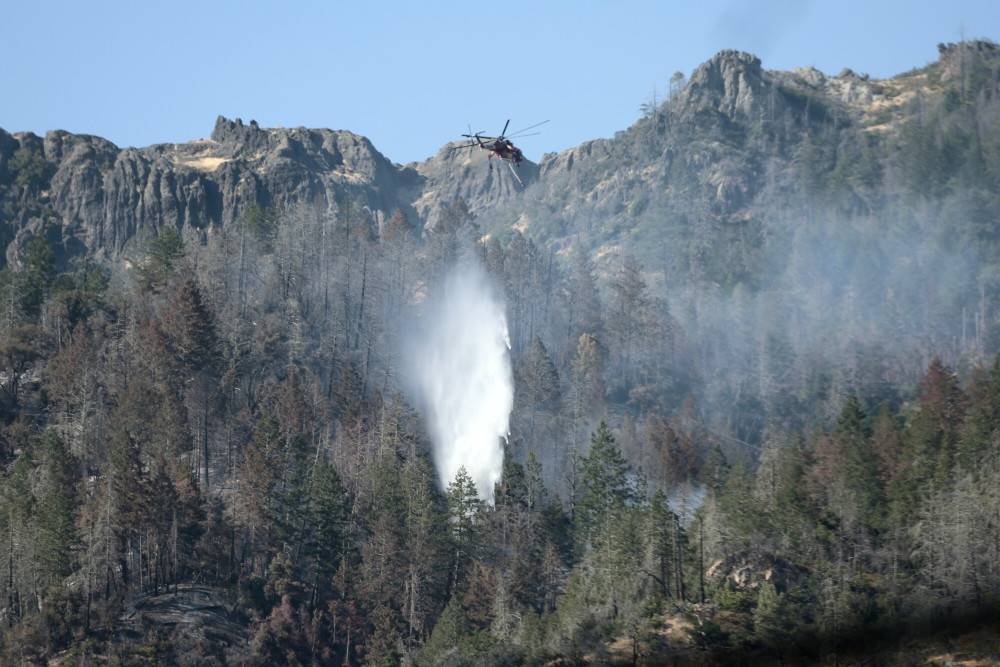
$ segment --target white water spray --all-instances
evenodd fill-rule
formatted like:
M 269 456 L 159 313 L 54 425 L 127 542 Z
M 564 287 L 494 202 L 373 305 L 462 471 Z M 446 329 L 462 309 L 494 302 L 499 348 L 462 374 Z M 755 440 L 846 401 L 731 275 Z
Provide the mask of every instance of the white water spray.
M 403 350 L 404 368 L 413 397 L 423 412 L 432 441 L 435 462 L 443 488 L 453 481 L 459 468 L 463 465 L 474 481 L 480 498 L 492 503 L 494 487 L 502 475 L 503 453 L 501 439 L 506 438 L 513 401 L 513 383 L 509 352 L 510 344 L 503 302 L 476 259 L 468 258 L 460 261 L 448 274 L 436 292 L 427 298 L 418 324 Z

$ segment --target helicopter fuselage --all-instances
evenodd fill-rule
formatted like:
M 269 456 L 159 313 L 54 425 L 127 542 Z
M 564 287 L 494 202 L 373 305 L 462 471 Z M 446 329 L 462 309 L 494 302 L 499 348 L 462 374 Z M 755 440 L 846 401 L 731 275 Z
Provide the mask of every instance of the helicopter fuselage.
M 494 157 L 505 160 L 509 160 L 516 164 L 523 161 L 523 154 L 521 150 L 508 141 L 496 140 L 491 142 L 481 143 L 479 146 L 485 150 L 489 151 L 491 160 Z

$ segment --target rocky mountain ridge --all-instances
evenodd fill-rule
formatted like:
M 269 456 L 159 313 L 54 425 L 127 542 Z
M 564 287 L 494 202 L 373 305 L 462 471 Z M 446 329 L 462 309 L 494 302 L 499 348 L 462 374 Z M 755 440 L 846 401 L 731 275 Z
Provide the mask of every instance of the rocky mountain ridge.
M 638 255 L 648 267 L 688 265 L 707 254 L 716 259 L 708 273 L 727 276 L 731 285 L 747 278 L 754 258 L 727 256 L 764 243 L 766 221 L 796 196 L 800 203 L 815 194 L 836 191 L 852 214 L 885 206 L 887 164 L 895 160 L 900 129 L 953 94 L 957 104 L 981 105 L 1000 80 L 1000 47 L 991 41 L 940 44 L 938 61 L 881 81 L 846 69 L 831 77 L 812 67 L 783 71 L 765 69 L 757 56 L 737 51 L 723 50 L 700 66 L 668 100 L 610 139 L 598 139 L 540 159 L 538 181 L 507 206 L 482 213 L 480 224 L 496 234 L 514 228 L 563 253 L 579 241 L 598 259 L 618 257 L 622 248 Z M 692 249 L 687 257 L 663 249 L 689 244 L 695 229 L 700 242 L 714 247 Z
M 519 229 L 553 242 L 571 238 L 597 221 L 628 231 L 652 198 L 675 196 L 681 188 L 698 189 L 705 214 L 730 221 L 747 219 L 766 184 L 760 157 L 738 135 L 759 128 L 784 127 L 783 141 L 807 132 L 811 124 L 854 125 L 874 134 L 892 132 L 914 98 L 935 93 L 967 73 L 970 59 L 998 61 L 998 47 L 990 42 L 970 42 L 939 46 L 940 59 L 928 67 L 881 81 L 846 70 L 831 78 L 812 68 L 783 72 L 764 69 L 758 57 L 735 51 L 721 51 L 698 68 L 670 101 L 613 138 L 596 140 L 522 165 L 519 172 L 526 187 L 518 186 L 505 168 L 488 170 L 484 151 L 451 151 L 452 143 L 426 161 L 399 166 L 387 158 L 365 138 L 343 130 L 294 128 L 276 129 L 219 117 L 210 138 L 179 144 L 160 144 L 142 148 L 120 148 L 100 137 L 51 130 L 45 137 L 0 130 L 0 237 L 8 261 L 16 261 L 19 248 L 33 235 L 44 234 L 64 258 L 84 254 L 103 259 L 121 256 L 135 239 L 165 226 L 177 227 L 189 238 L 202 240 L 255 204 L 284 208 L 305 204 L 332 212 L 341 201 L 352 200 L 378 226 L 395 210 L 403 210 L 416 228 L 433 228 L 446 204 L 460 197 L 491 231 Z

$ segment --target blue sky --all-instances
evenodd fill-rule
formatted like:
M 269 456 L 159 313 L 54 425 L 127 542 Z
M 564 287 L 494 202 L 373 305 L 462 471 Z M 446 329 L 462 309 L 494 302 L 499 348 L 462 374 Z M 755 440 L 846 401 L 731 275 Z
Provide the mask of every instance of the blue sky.
M 551 118 L 542 135 L 521 142 L 526 154 L 533 158 L 626 128 L 636 119 L 638 106 L 677 69 L 687 74 L 721 48 L 736 48 L 760 55 L 765 67 L 781 69 L 811 65 L 833 75 L 845 66 L 881 78 L 936 60 L 936 43 L 980 36 L 1000 40 L 1000 3 L 995 0 L 809 2 L 805 0 L 738 2 L 734 0 L 601 2 L 333 2 L 187 2 L 61 2 L 1 0 L 0 11 L 0 126 L 8 131 L 61 129 L 104 136 L 121 146 L 183 141 L 208 136 L 217 114 L 256 120 L 263 125 L 344 128 L 367 136 L 391 159 L 402 163 L 427 157 L 471 124 L 494 133 L 511 116 L 513 129 Z

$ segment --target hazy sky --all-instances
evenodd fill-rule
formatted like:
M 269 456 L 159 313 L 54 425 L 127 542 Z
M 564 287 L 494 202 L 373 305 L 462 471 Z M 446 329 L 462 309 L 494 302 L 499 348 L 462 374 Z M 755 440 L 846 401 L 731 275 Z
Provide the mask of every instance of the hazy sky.
M 736 48 L 760 55 L 765 67 L 782 69 L 811 65 L 833 75 L 845 66 L 878 77 L 889 76 L 937 59 L 936 43 L 974 37 L 1000 38 L 1000 2 L 994 0 L 805 2 L 797 1 L 523 2 L 233 2 L 212 1 L 133 2 L 0 0 L 0 126 L 8 131 L 61 129 L 104 136 L 122 146 L 184 141 L 209 135 L 217 114 L 256 120 L 263 125 L 344 128 L 368 136 L 387 157 L 401 163 L 425 158 L 468 127 L 496 133 L 510 116 L 513 129 L 551 118 L 543 134 L 520 142 L 529 158 L 627 128 L 636 118 L 638 106 L 677 69 L 687 74 L 721 48 Z

